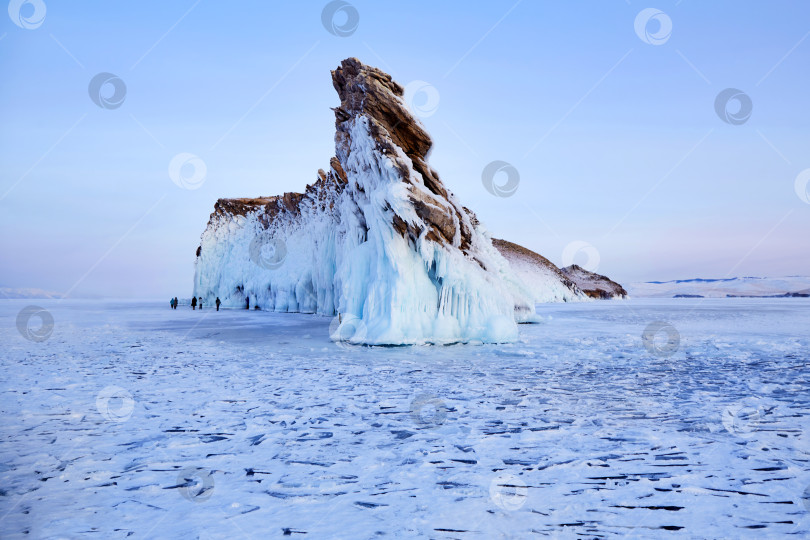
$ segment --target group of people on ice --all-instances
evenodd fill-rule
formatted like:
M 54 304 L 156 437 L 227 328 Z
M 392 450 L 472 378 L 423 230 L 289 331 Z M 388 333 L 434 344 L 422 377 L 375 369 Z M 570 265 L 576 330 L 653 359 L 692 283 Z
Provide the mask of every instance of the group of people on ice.
M 203 297 L 192 297 L 190 305 L 194 311 L 199 304 L 200 310 L 204 309 L 203 308 Z M 175 298 L 170 299 L 170 307 L 173 309 L 177 309 L 178 303 L 179 302 L 177 297 L 173 297 Z M 218 296 L 215 301 L 216 311 L 220 311 L 219 310 L 221 302 Z
M 203 308 L 203 297 L 192 297 L 190 305 L 195 311 L 198 305 L 201 311 Z M 178 297 L 173 297 L 175 298 L 170 299 L 170 305 L 171 309 L 177 309 L 179 302 Z M 219 311 L 220 306 L 222 302 L 217 296 L 215 301 L 216 311 Z M 249 297 L 246 297 L 245 302 L 245 309 L 250 309 L 250 301 Z M 257 306 L 255 309 L 259 309 Z

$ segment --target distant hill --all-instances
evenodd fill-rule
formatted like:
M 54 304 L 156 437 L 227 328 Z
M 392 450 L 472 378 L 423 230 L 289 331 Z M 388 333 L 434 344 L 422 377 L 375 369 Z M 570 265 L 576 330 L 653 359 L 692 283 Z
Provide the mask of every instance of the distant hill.
M 733 297 L 797 297 L 810 296 L 810 276 L 789 276 L 787 277 L 740 277 L 716 279 L 695 278 L 682 280 L 641 282 L 630 284 L 628 288 L 630 296 L 635 297 L 678 298 L 698 298 L 703 297 L 710 298 Z
M 58 299 L 63 298 L 64 294 L 33 288 L 14 288 L 0 287 L 0 299 Z

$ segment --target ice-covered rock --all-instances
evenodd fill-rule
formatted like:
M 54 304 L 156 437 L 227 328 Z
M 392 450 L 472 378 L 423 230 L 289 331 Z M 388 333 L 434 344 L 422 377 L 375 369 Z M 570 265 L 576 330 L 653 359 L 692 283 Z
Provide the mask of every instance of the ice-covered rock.
M 492 243 L 506 259 L 515 273 L 528 287 L 531 292 L 535 302 L 562 302 L 579 301 L 587 299 L 586 294 L 567 276 L 553 263 L 541 255 L 522 246 L 505 240 L 494 238 Z
M 582 295 L 556 277 L 549 274 L 548 291 L 542 291 L 544 280 L 530 287 L 515 273 L 471 211 L 461 205 L 427 162 L 432 142 L 421 123 L 412 116 L 403 98 L 404 88 L 383 72 L 349 57 L 331 75 L 341 103 L 336 109 L 336 156 L 304 193 L 252 199 L 219 199 L 196 254 L 194 292 L 210 306 L 216 296 L 228 307 L 255 307 L 266 310 L 341 315 L 332 333 L 347 341 L 370 344 L 395 344 L 511 341 L 517 339 L 517 323 L 533 320 L 535 300 L 564 300 Z

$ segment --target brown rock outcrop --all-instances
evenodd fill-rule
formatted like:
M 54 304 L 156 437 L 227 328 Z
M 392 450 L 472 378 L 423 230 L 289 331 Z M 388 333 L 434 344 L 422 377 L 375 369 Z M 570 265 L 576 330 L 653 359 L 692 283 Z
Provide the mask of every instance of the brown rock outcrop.
M 618 283 L 613 281 L 605 276 L 589 271 L 575 264 L 561 269 L 561 272 L 577 285 L 585 294 L 592 298 L 602 299 L 623 298 L 627 297 L 627 291 Z

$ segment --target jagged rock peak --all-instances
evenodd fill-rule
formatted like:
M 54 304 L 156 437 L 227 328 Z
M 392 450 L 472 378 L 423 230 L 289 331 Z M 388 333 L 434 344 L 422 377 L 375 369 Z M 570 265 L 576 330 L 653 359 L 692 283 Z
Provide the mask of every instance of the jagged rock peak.
M 335 109 L 337 127 L 346 120 L 357 115 L 366 114 L 378 122 L 390 134 L 394 143 L 401 147 L 411 158 L 425 159 L 432 145 L 432 140 L 421 124 L 413 117 L 404 100 L 404 88 L 392 79 L 390 75 L 374 67 L 368 66 L 353 57 L 342 61 L 341 66 L 331 72 L 334 86 L 341 101 L 340 107 Z
M 356 118 L 365 118 L 368 123 L 368 130 L 377 151 L 388 159 L 391 167 L 405 186 L 414 211 L 422 221 L 418 224 L 394 213 L 392 217 L 393 225 L 399 234 L 414 241 L 427 229 L 427 238 L 441 244 L 459 248 L 470 256 L 473 238 L 472 229 L 477 221 L 474 215 L 461 206 L 443 184 L 437 172 L 430 167 L 427 161 L 432 142 L 424 127 L 411 113 L 404 99 L 404 89 L 387 74 L 377 68 L 365 65 L 356 58 L 347 58 L 332 74 L 333 84 L 341 101 L 340 107 L 334 109 L 336 117 L 335 143 L 338 160 L 343 163 L 349 163 L 353 145 L 352 137 Z

